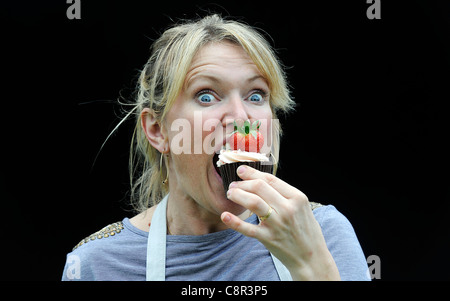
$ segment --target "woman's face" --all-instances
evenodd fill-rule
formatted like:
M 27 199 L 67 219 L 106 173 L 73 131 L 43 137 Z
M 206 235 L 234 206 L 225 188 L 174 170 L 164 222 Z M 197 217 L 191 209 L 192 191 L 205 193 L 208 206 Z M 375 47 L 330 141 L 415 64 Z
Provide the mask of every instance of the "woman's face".
M 171 196 L 180 197 L 193 201 L 208 212 L 219 215 L 225 210 L 239 215 L 244 212 L 244 208 L 230 201 L 226 197 L 221 178 L 215 167 L 216 153 L 225 145 L 225 140 L 233 130 L 233 120 L 261 120 L 263 128 L 261 132 L 270 133 L 272 113 L 269 102 L 269 88 L 267 83 L 252 60 L 240 46 L 228 42 L 208 43 L 201 48 L 194 58 L 186 77 L 183 89 L 166 116 L 164 124 L 167 134 L 170 150 L 170 174 L 169 181 Z

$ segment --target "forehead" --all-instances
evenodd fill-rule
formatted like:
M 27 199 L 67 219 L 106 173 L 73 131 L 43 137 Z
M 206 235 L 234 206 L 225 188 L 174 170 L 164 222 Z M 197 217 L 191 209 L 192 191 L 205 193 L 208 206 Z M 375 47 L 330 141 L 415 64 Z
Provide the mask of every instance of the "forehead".
M 197 53 L 192 60 L 191 65 L 187 73 L 185 82 L 187 85 L 198 76 L 212 74 L 216 74 L 224 78 L 229 77 L 242 77 L 246 78 L 258 76 L 259 77 L 263 77 L 253 61 L 243 48 L 239 45 L 228 42 L 217 42 L 215 43 L 209 43 L 203 46 Z
M 214 61 L 219 61 L 224 60 L 225 63 L 230 63 L 237 61 L 246 63 L 253 64 L 253 62 L 245 50 L 239 45 L 226 41 L 220 42 L 212 42 L 207 44 L 200 48 L 196 55 L 194 57 L 191 64 L 191 69 L 197 65 L 209 60 Z

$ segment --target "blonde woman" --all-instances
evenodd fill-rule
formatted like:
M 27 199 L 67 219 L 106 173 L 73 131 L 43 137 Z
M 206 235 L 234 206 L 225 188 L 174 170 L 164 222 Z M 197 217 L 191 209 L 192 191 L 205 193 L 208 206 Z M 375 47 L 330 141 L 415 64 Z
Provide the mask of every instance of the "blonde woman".
M 232 183 L 226 192 L 215 166 L 216 153 L 226 142 L 226 137 L 233 129 L 233 120 L 262 120 L 267 133 L 272 156 L 278 160 L 280 128 L 275 121 L 277 114 L 291 110 L 295 104 L 289 94 L 284 73 L 270 46 L 256 30 L 244 24 L 214 15 L 169 28 L 153 45 L 151 56 L 141 73 L 136 100 L 127 117 L 135 114 L 137 120 L 130 157 L 133 203 L 139 214 L 110 225 L 81 241 L 67 257 L 62 280 L 367 280 L 367 264 L 353 229 L 348 220 L 333 207 L 310 203 L 301 191 L 271 174 L 261 172 L 250 167 L 241 166 L 236 172 L 243 181 Z M 224 136 L 214 135 L 222 131 Z M 205 145 L 214 151 L 206 151 Z

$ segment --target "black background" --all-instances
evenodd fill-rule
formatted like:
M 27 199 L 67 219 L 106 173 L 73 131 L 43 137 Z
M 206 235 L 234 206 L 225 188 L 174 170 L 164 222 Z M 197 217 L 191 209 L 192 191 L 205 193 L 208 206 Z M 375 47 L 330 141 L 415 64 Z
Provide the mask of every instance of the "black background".
M 450 236 L 448 222 L 450 194 L 449 185 L 448 108 L 450 81 L 450 4 L 444 1 L 381 1 L 381 20 L 367 20 L 367 1 L 279 1 L 275 3 L 232 1 L 220 3 L 180 1 L 81 1 L 81 20 L 68 20 L 65 13 L 69 5 L 62 1 L 10 1 L 1 4 L 2 75 L 1 112 L 2 132 L 1 199 L 2 225 L 0 230 L 2 255 L 1 278 L 7 280 L 60 280 L 66 255 L 79 240 L 108 224 L 132 215 L 127 204 L 128 178 L 128 153 L 133 123 L 127 121 L 109 140 L 94 162 L 102 144 L 123 115 L 116 102 L 120 95 L 126 99 L 132 96 L 137 74 L 148 58 L 150 44 L 173 21 L 207 15 L 207 11 L 235 17 L 264 30 L 285 65 L 298 107 L 295 113 L 281 118 L 284 129 L 279 177 L 300 189 L 313 201 L 334 205 L 352 222 L 366 256 L 377 255 L 381 258 L 381 280 L 448 280 L 450 269 L 448 253 Z

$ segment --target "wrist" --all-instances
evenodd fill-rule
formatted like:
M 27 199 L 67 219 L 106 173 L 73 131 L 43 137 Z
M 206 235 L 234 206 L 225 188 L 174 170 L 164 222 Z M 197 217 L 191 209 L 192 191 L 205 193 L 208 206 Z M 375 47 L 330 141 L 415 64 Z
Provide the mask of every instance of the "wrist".
M 294 281 L 339 281 L 341 280 L 338 269 L 333 259 L 330 255 L 323 259 L 319 261 L 312 261 L 308 263 L 303 263 L 296 266 L 288 269 Z

